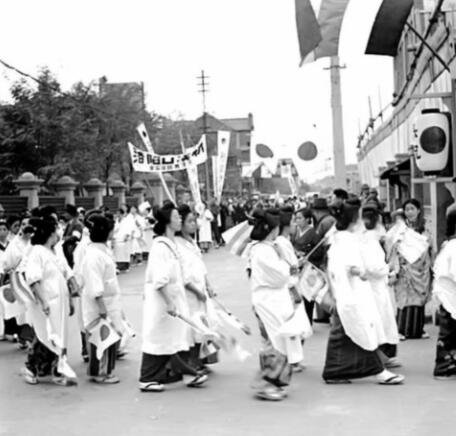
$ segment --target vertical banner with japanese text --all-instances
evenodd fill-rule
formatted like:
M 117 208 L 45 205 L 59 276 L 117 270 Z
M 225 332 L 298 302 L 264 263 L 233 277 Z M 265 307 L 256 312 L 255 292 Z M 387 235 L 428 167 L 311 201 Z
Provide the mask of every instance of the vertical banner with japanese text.
M 227 164 L 230 142 L 230 131 L 218 131 L 217 140 L 218 147 L 217 148 L 217 152 L 218 156 L 217 161 L 217 185 L 216 198 L 219 203 L 222 196 Z

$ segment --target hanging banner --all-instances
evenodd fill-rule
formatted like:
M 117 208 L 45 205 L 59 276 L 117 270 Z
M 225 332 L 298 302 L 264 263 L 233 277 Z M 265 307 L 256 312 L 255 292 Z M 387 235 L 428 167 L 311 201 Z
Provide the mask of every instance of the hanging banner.
M 272 178 L 272 174 L 268 167 L 264 164 L 261 167 L 261 178 Z
M 286 164 L 282 165 L 281 166 L 281 177 L 284 178 L 288 179 L 292 177 L 291 166 L 292 165 Z
M 219 184 L 218 169 L 218 156 L 212 156 L 211 161 L 212 159 L 212 175 L 213 181 L 212 179 L 213 186 L 214 198 L 217 198 L 219 189 L 218 182 Z
M 153 153 L 154 153 L 153 146 L 146 128 L 144 123 L 140 123 L 137 127 L 137 131 L 141 138 L 148 152 Z M 164 190 L 169 199 L 175 204 L 176 204 L 175 200 L 169 189 L 162 173 L 160 173 L 159 176 L 161 182 Z M 146 183 L 148 184 L 147 180 Z
M 152 143 L 151 141 L 144 123 L 140 123 L 137 127 L 137 131 L 146 147 L 148 151 L 154 152 L 153 151 Z
M 297 196 L 298 192 L 298 191 L 295 179 L 293 177 L 289 177 L 288 179 L 290 187 L 291 192 L 293 196 Z
M 185 152 L 181 154 L 171 155 L 161 155 L 148 151 L 144 151 L 136 147 L 132 144 L 128 142 L 133 169 L 139 172 L 163 172 L 183 170 L 187 168 L 191 165 L 198 165 L 207 161 L 207 149 L 205 136 L 203 135 L 198 144 L 185 150 Z
M 230 142 L 230 131 L 218 131 L 217 139 L 218 143 L 217 174 L 218 179 L 217 184 L 216 199 L 220 202 L 222 196 L 227 164 Z
M 190 188 L 194 201 L 196 205 L 200 205 L 202 202 L 200 189 L 198 175 L 197 166 L 195 165 L 190 165 L 187 167 L 187 171 L 190 187 Z

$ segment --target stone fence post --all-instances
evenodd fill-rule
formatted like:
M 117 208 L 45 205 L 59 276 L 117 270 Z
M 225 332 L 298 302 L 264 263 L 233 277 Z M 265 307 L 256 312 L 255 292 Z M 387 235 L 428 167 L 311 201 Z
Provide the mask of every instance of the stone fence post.
M 34 174 L 27 172 L 22 174 L 19 178 L 13 181 L 19 190 L 20 196 L 28 197 L 28 209 L 32 209 L 39 206 L 39 198 L 38 196 L 39 190 L 44 181 L 38 178 Z
M 65 197 L 65 203 L 75 205 L 75 194 L 74 194 L 76 187 L 80 184 L 68 176 L 62 176 L 57 182 L 53 183 L 58 197 Z
M 120 180 L 116 180 L 111 183 L 110 184 L 109 186 L 113 194 L 113 196 L 119 199 L 119 206 L 125 205 L 126 201 L 126 185 Z
M 106 185 L 96 178 L 91 178 L 84 186 L 85 190 L 86 190 L 89 197 L 94 198 L 94 208 L 100 208 L 103 204 L 103 196 Z

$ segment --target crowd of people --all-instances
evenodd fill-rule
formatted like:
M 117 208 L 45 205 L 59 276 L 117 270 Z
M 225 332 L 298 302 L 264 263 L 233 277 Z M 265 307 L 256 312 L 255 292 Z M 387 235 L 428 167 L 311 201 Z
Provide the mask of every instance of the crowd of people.
M 141 359 L 139 387 L 144 392 L 162 392 L 168 383 L 183 381 L 187 387 L 197 387 L 207 382 L 211 371 L 207 365 L 218 361 L 218 351 L 227 343 L 222 320 L 231 316 L 231 325 L 243 330 L 243 324 L 225 309 L 221 317 L 215 308 L 221 309 L 209 280 L 203 255 L 210 247 L 224 245 L 223 231 L 249 223 L 249 239 L 244 242 L 253 308 L 261 336 L 260 366 L 254 385 L 257 398 L 275 401 L 285 399 L 294 372 L 302 371 L 305 345 L 312 333 L 313 322 L 331 322 L 322 378 L 329 384 L 349 383 L 356 378 L 373 377 L 381 385 L 403 384 L 405 377 L 391 370 L 402 366 L 398 356 L 398 345 L 402 340 L 430 338 L 425 329 L 426 306 L 434 293 L 439 302 L 438 319 L 439 330 L 434 377 L 446 379 L 456 376 L 456 248 L 456 211 L 449 211 L 447 218 L 447 240 L 437 254 L 427 230 L 420 202 L 408 199 L 400 209 L 387 214 L 375 190 L 362 191 L 361 197 L 336 188 L 331 199 L 316 197 L 306 201 L 298 198 L 261 200 L 257 198 L 243 204 L 232 200 L 201 206 L 198 211 L 186 204 L 176 206 L 171 201 L 153 210 L 148 202 L 136 206 L 122 206 L 115 215 L 104 209 L 85 211 L 69 204 L 61 217 L 52 206 L 38 208 L 20 217 L 0 217 L 1 338 L 18 343 L 28 354 L 21 374 L 29 385 L 46 381 L 65 386 L 76 384 L 77 378 L 67 359 L 69 317 L 77 315 L 81 341 L 81 352 L 91 381 L 102 384 L 119 383 L 115 372 L 116 360 L 126 355 L 125 346 L 134 329 L 123 311 L 118 275 L 147 260 L 144 288 Z

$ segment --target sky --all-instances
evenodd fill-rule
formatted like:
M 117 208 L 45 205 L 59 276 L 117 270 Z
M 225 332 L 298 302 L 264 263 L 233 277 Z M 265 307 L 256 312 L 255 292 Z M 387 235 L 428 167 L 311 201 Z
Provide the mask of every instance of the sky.
M 41 66 L 48 66 L 67 90 L 77 81 L 92 82 L 105 75 L 110 82 L 143 81 L 145 85 L 147 109 L 166 115 L 196 119 L 202 112 L 201 96 L 197 91 L 197 77 L 203 68 L 210 78 L 207 111 L 220 118 L 245 117 L 250 111 L 253 115 L 255 128 L 252 143 L 266 143 L 282 157 L 293 156 L 301 142 L 314 140 L 320 155 L 310 163 L 297 163 L 300 174 L 305 181 L 312 181 L 331 171 L 332 142 L 329 71 L 323 69 L 329 65 L 329 58 L 299 68 L 299 53 L 295 20 L 294 0 L 41 0 L 16 0 L 2 3 L 0 23 L 0 58 L 24 71 L 35 74 Z M 370 94 L 374 111 L 392 100 L 393 84 L 392 62 L 390 58 L 363 55 L 371 27 L 381 0 L 350 0 L 341 33 L 340 58 L 346 69 L 342 70 L 342 92 L 344 115 L 344 133 L 347 163 L 356 162 L 356 141 L 360 125 L 363 130 L 369 118 L 368 99 Z M 0 66 L 0 101 L 9 101 L 9 88 L 18 76 Z

